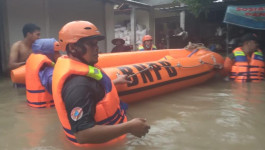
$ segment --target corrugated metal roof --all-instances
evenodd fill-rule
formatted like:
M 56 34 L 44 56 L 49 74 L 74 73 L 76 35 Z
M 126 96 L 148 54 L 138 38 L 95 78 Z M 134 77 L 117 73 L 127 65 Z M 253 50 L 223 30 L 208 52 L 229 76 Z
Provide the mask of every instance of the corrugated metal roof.
M 174 2 L 174 0 L 108 0 L 110 1 L 120 3 L 127 3 L 132 5 L 137 6 L 144 8 L 154 8 L 155 10 L 172 12 L 176 11 L 180 11 L 184 10 L 188 7 L 187 5 L 183 5 L 181 6 L 179 2 Z M 263 0 L 215 0 L 219 2 L 217 3 L 212 3 L 211 5 L 207 6 L 207 8 L 212 9 L 221 9 L 225 8 L 229 5 L 252 5 L 265 3 L 265 1 Z
M 134 0 L 132 1 L 136 1 L 144 3 L 154 7 L 154 6 L 163 5 L 170 4 L 174 3 L 174 0 Z

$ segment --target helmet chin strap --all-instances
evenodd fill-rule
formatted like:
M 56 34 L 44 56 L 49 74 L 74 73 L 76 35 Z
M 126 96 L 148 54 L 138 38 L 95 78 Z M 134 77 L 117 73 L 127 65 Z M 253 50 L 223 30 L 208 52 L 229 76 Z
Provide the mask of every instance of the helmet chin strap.
M 74 58 L 75 57 L 83 63 L 88 64 L 86 65 L 91 65 L 91 63 L 90 63 L 83 58 L 84 53 L 83 55 L 82 52 L 78 52 L 74 53 L 71 52 L 71 54 Z
M 151 49 L 151 46 L 147 44 L 144 44 L 144 47 L 148 49 Z
M 150 48 L 150 45 L 145 45 L 146 48 Z
M 78 57 L 77 57 L 80 61 L 88 65 L 92 65 L 90 64 L 89 63 L 89 62 L 85 60 L 82 56 Z

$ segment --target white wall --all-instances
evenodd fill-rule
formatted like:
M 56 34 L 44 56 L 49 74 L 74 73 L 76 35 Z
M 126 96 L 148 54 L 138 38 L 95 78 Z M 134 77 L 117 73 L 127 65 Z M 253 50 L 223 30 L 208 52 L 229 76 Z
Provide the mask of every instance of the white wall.
M 105 9 L 103 1 L 95 0 L 7 0 L 7 11 L 9 40 L 11 44 L 19 40 L 23 39 L 22 28 L 24 24 L 29 23 L 34 23 L 41 27 L 41 38 L 54 37 L 58 40 L 58 33 L 61 27 L 68 22 L 75 20 L 85 20 L 90 21 L 96 25 L 99 29 L 102 34 L 105 35 Z M 99 42 L 100 51 L 102 52 L 106 51 L 105 45 L 105 41 Z
M 144 10 L 136 9 L 136 24 L 145 25 L 149 30 L 149 12 L 146 10 Z M 130 21 L 130 14 L 117 14 L 119 15 L 115 15 L 115 24 L 123 24 L 125 20 L 126 22 L 127 20 Z
M 38 25 L 42 28 L 42 32 L 46 32 L 44 28 L 45 21 L 44 16 L 44 0 L 7 0 L 7 11 L 8 25 L 9 31 L 8 29 L 10 45 L 16 41 L 23 39 L 23 35 L 22 30 L 23 25 L 27 23 L 34 23 Z
M 150 10 L 142 9 L 137 8 L 135 12 L 136 25 L 143 25 L 146 27 L 143 29 L 146 29 L 146 34 L 149 34 L 155 37 L 154 26 L 154 19 L 151 18 L 154 17 L 150 14 Z M 129 25 L 132 25 L 130 24 L 131 14 L 129 13 L 127 14 L 118 14 L 114 16 L 115 20 L 115 25 L 119 24 L 123 26 L 125 26 L 125 21 L 128 21 Z M 141 41 L 142 37 L 145 33 L 144 32 L 142 36 L 139 36 L 140 33 L 138 32 L 137 36 L 136 34 L 136 39 L 135 43 L 137 44 L 141 44 L 142 43 Z M 135 44 L 131 43 L 132 42 L 133 42 L 131 38 L 132 34 L 130 37 L 130 40 L 127 39 L 125 35 L 126 43 L 129 41 L 129 43 L 133 45 Z M 139 31 L 139 29 L 137 28 L 135 28 L 135 31 Z M 130 27 L 129 30 L 131 29 Z M 128 30 L 128 27 L 127 28 Z
M 150 29 L 149 22 L 150 21 L 149 18 L 150 20 L 149 12 L 145 10 L 138 10 L 140 9 L 136 10 L 136 23 L 141 25 L 145 25 L 147 29 L 147 34 L 150 34 L 148 33 Z

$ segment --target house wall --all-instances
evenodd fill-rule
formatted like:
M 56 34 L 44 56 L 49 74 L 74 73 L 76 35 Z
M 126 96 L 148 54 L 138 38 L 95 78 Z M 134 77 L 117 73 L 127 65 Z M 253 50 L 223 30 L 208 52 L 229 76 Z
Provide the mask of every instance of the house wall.
M 131 17 L 132 10 L 128 12 L 117 14 L 114 16 L 115 20 L 115 25 L 120 25 L 122 26 L 121 33 L 118 31 L 120 27 L 117 27 L 116 30 L 116 37 L 119 37 L 124 39 L 125 40 L 125 44 L 130 44 L 136 46 L 142 43 L 142 38 L 145 34 L 149 34 L 154 36 L 154 20 L 151 18 L 153 17 L 150 12 L 150 10 L 142 9 L 138 8 L 134 10 L 135 14 L 135 19 L 136 29 L 135 27 L 136 37 L 135 42 L 132 40 L 133 36 L 131 33 L 129 33 L 132 29 L 130 28 L 131 24 L 130 22 L 132 18 Z M 123 32 L 122 33 L 123 30 L 127 30 Z M 126 28 L 126 29 L 124 28 L 125 26 Z M 133 48 L 136 49 L 136 47 Z
M 144 25 L 149 29 L 150 29 L 149 26 L 150 25 L 149 21 L 150 15 L 149 17 L 149 12 L 146 10 L 136 9 L 136 24 Z M 130 14 L 117 14 L 119 15 L 115 15 L 115 24 L 120 24 L 124 25 L 124 21 L 126 21 L 130 22 Z
M 105 6 L 103 1 L 97 0 L 7 0 L 7 9 L 8 27 L 9 41 L 10 45 L 16 41 L 23 39 L 22 28 L 24 24 L 29 23 L 34 23 L 41 27 L 41 38 L 45 38 L 52 37 L 58 39 L 58 33 L 61 27 L 68 22 L 75 20 L 87 20 L 95 24 L 99 29 L 102 34 L 105 35 Z M 99 42 L 100 51 L 105 53 L 106 49 L 106 44 L 104 40 L 103 42 Z

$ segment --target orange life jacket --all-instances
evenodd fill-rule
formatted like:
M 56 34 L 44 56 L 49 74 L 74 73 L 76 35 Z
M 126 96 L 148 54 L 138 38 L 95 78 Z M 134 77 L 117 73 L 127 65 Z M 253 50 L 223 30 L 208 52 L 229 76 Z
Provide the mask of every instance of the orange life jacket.
M 25 88 L 25 71 L 26 73 L 25 69 L 25 65 L 23 65 L 15 69 L 11 70 L 10 74 L 12 82 L 13 82 L 15 86 L 21 87 L 23 84 Z
M 145 49 L 143 45 L 142 44 L 138 46 L 138 50 L 140 51 L 144 51 Z M 152 48 L 149 50 L 157 50 L 157 47 L 156 46 L 152 44 Z
M 79 144 L 71 130 L 71 127 L 67 116 L 67 112 L 65 106 L 61 93 L 65 80 L 70 76 L 74 74 L 77 75 L 81 75 L 85 76 L 90 77 L 96 80 L 101 84 L 102 84 L 105 90 L 105 97 L 97 103 L 96 108 L 96 112 L 94 117 L 96 124 L 101 125 L 110 125 L 122 123 L 127 121 L 127 119 L 124 110 L 120 106 L 120 100 L 115 87 L 109 77 L 105 73 L 100 70 L 96 68 L 77 61 L 71 59 L 66 56 L 61 56 L 57 61 L 54 69 L 53 76 L 53 84 L 52 86 L 55 105 L 60 121 L 63 127 L 65 133 L 67 137 L 70 141 L 76 145 L 81 146 L 94 146 L 99 144 Z M 125 135 L 124 135 L 102 144 L 107 144 L 115 142 L 125 138 Z
M 54 66 L 54 62 L 53 62 L 46 56 L 42 54 L 31 54 L 27 60 L 26 63 L 26 73 L 25 77 L 26 83 L 26 93 L 27 101 L 29 106 L 34 107 L 41 108 L 54 106 L 54 103 L 52 95 L 49 93 L 41 83 L 39 76 L 39 72 L 41 68 L 44 64 L 51 66 Z
M 264 79 L 264 60 L 262 52 L 259 50 L 255 52 L 254 51 L 252 55 L 249 63 L 247 57 L 240 47 L 234 50 L 233 53 L 235 57 L 235 62 L 231 70 L 230 79 L 231 79 L 237 82 L 245 82 L 247 81 L 258 82 Z

